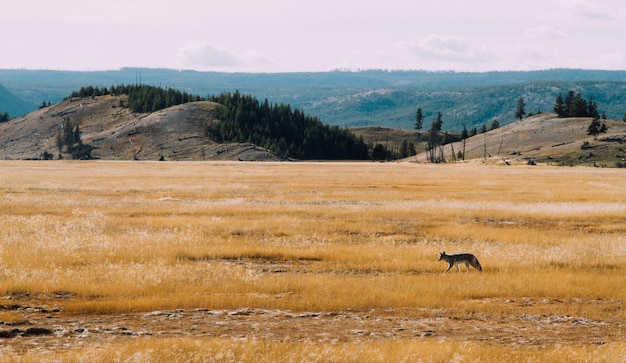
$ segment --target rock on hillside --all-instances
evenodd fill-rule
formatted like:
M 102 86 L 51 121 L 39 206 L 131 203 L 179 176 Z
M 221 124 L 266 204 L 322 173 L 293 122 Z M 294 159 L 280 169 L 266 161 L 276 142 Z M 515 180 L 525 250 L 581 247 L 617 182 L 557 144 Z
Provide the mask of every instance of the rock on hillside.
M 508 164 L 533 162 L 557 165 L 605 165 L 610 167 L 626 164 L 626 121 L 602 120 L 608 127 L 607 133 L 598 135 L 597 141 L 586 133 L 592 118 L 559 118 L 553 114 L 539 114 L 472 137 L 466 140 L 465 155 L 465 160 L 490 160 Z M 444 146 L 444 156 L 447 161 L 455 161 L 452 150 L 456 154 L 463 149 L 463 142 L 458 142 Z M 427 158 L 426 152 L 414 157 L 410 161 L 426 162 Z
M 204 125 L 208 122 L 217 122 L 214 116 L 215 103 L 207 102 L 195 102 L 176 106 L 153 113 L 143 114 L 133 113 L 124 106 L 128 96 L 103 96 L 92 98 L 73 98 L 52 106 L 40 109 L 25 116 L 0 125 L 0 159 L 40 159 L 45 152 L 52 154 L 57 159 L 59 152 L 56 143 L 56 136 L 65 118 L 69 118 L 73 126 L 79 124 L 83 143 L 92 148 L 91 156 L 96 159 L 123 160 L 135 159 L 140 160 L 278 160 L 275 156 L 267 150 L 250 144 L 219 144 L 204 136 Z

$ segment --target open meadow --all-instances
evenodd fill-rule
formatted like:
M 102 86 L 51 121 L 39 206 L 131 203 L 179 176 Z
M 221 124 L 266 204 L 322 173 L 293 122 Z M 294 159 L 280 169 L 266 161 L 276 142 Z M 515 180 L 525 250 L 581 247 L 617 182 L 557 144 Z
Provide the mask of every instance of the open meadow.
M 626 362 L 626 171 L 618 169 L 406 163 L 325 163 L 0 161 L 0 360 L 10 362 L 70 361 L 177 362 L 312 362 L 587 361 Z M 448 265 L 438 260 L 439 252 L 476 254 L 484 270 L 442 273 Z

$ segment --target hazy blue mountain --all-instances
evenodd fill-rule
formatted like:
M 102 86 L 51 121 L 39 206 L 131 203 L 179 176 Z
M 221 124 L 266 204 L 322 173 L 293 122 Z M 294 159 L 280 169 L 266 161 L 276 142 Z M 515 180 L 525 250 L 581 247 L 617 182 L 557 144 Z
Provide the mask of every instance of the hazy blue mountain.
M 111 85 L 140 83 L 173 88 L 193 94 L 208 96 L 236 90 L 263 100 L 267 98 L 270 103 L 287 103 L 329 124 L 347 126 L 373 125 L 409 129 L 413 128 L 415 110 L 421 106 L 426 117 L 424 128 L 428 129 L 437 112 L 443 112 L 444 130 L 459 131 L 464 125 L 471 127 L 491 122 L 495 117 L 502 125 L 512 121 L 517 98 L 522 97 L 526 100 L 526 112 L 551 111 L 557 95 L 572 89 L 586 98 L 593 96 L 601 112 L 605 111 L 608 117 L 621 119 L 626 111 L 626 71 L 603 71 L 560 69 L 525 72 L 497 72 L 475 73 L 373 70 L 356 72 L 276 73 L 231 73 L 184 71 L 164 69 L 124 68 L 119 70 L 90 72 L 15 70 L 0 70 L 0 83 L 21 103 L 0 93 L 0 111 L 16 116 L 35 109 L 44 101 L 59 102 L 73 91 L 89 85 L 102 87 Z M 31 107 L 27 111 L 20 104 Z
M 0 84 L 0 113 L 8 112 L 10 116 L 14 117 L 23 115 L 37 108 L 38 105 L 30 103 L 17 96 L 10 92 L 10 91 Z

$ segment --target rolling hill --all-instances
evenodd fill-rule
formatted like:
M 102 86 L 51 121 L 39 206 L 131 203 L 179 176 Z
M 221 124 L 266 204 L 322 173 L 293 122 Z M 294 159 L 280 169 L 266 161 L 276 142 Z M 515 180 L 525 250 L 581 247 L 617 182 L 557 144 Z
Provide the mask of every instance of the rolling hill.
M 607 132 L 599 135 L 596 139 L 586 133 L 592 118 L 559 118 L 554 114 L 544 113 L 513 122 L 500 128 L 476 135 L 466 140 L 465 145 L 465 160 L 505 164 L 532 164 L 539 163 L 551 165 L 574 166 L 580 165 L 591 166 L 626 167 L 626 122 L 611 120 L 602 120 L 608 127 Z M 459 152 L 463 150 L 463 142 L 457 142 L 444 146 L 444 156 L 447 161 L 461 161 L 456 158 Z M 416 162 L 427 162 L 427 156 L 425 152 L 404 160 Z
M 59 154 L 57 139 L 65 118 L 80 126 L 80 138 L 89 150 L 91 157 L 106 160 L 279 160 L 277 156 L 264 148 L 245 142 L 218 143 L 206 136 L 205 124 L 218 122 L 216 108 L 218 104 L 208 101 L 194 102 L 178 105 L 150 113 L 133 113 L 126 107 L 121 107 L 129 100 L 127 95 L 108 95 L 104 96 L 67 99 L 58 104 L 43 108 L 0 125 L 0 159 L 42 159 L 45 155 L 57 159 Z M 466 160 L 507 164 L 515 164 L 532 162 L 556 165 L 569 165 L 626 166 L 626 121 L 605 120 L 609 130 L 596 139 L 586 134 L 591 118 L 559 118 L 552 114 L 542 113 L 466 139 L 465 150 Z M 418 155 L 404 160 L 412 162 L 426 162 L 425 145 L 417 140 L 413 131 L 380 127 L 358 127 L 350 130 L 369 144 L 382 143 L 394 150 L 405 139 L 415 143 Z M 462 141 L 443 146 L 446 161 L 456 161 L 457 154 L 463 149 Z
M 91 157 L 98 159 L 115 160 L 279 160 L 276 156 L 267 150 L 248 143 L 236 143 L 220 144 L 204 136 L 204 123 L 212 120 L 216 104 L 211 102 L 194 102 L 175 106 L 152 113 L 133 113 L 127 108 L 118 106 L 129 97 L 109 95 L 91 98 L 72 98 L 51 106 L 43 108 L 0 125 L 0 159 L 41 159 L 46 152 L 56 159 L 60 153 L 57 144 L 57 134 L 66 118 L 79 125 L 82 142 L 91 149 Z

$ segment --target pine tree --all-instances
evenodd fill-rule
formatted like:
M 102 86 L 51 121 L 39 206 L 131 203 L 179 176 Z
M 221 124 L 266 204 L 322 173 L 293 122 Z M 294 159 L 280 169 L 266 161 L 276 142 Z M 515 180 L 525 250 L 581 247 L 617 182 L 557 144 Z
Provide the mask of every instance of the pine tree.
M 594 136 L 594 140 L 597 140 L 598 135 L 601 133 L 606 133 L 607 131 L 607 127 L 605 123 L 601 123 L 600 120 L 599 116 L 596 116 L 588 127 L 587 132 L 588 135 L 592 135 Z
M 413 142 L 409 142 L 409 156 L 412 156 L 417 154 L 415 147 L 415 144 Z
M 515 112 L 515 117 L 521 120 L 524 116 L 526 114 L 525 109 L 525 103 L 523 98 L 521 97 L 520 97 L 517 102 L 517 104 Z
M 494 119 L 491 124 L 490 129 L 490 130 L 494 130 L 499 128 L 500 126 L 499 121 L 498 123 L 497 119 Z
M 405 158 L 409 156 L 409 148 L 408 141 L 405 139 L 404 139 L 401 145 L 400 152 L 400 158 Z
M 587 101 L 582 97 L 580 93 L 577 93 L 574 99 L 573 106 L 573 113 L 570 117 L 589 117 Z
M 442 125 L 443 124 L 441 111 L 437 115 L 436 121 L 431 124 L 431 128 L 428 135 L 427 146 L 428 155 L 430 162 L 435 163 L 444 162 L 442 148 L 441 149 L 443 139 L 441 135 Z M 438 148 L 440 152 L 438 157 L 437 153 Z
M 570 90 L 565 98 L 564 103 L 565 113 L 565 117 L 571 117 L 575 114 L 574 105 L 575 94 L 573 90 Z
M 372 159 L 376 161 L 382 161 L 386 159 L 386 154 L 387 152 L 385 147 L 381 144 L 378 144 L 373 148 L 372 153 Z
M 422 129 L 424 117 L 421 108 L 418 108 L 416 112 L 416 121 L 414 127 L 416 130 L 420 130 Z
M 555 101 L 555 104 L 553 109 L 559 118 L 564 118 L 566 115 L 566 111 L 563 98 L 559 93 Z

